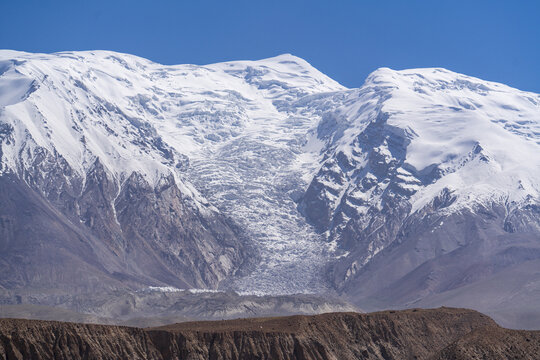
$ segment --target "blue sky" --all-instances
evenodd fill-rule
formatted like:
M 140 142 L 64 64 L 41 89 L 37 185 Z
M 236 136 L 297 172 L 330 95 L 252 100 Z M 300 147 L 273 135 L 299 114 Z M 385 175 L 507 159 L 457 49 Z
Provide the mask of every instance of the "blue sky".
M 37 52 L 53 52 L 67 50 L 105 49 L 135 54 L 165 64 L 190 63 L 201 64 L 240 59 L 257 59 L 288 53 L 302 57 L 320 70 L 348 87 L 359 87 L 369 73 L 379 67 L 386 66 L 395 69 L 422 67 L 441 67 L 486 79 L 505 83 L 524 90 L 540 92 L 540 1 L 456 0 L 452 1 L 416 0 L 341 1 L 259 0 L 243 1 L 103 0 L 0 0 L 0 48 Z

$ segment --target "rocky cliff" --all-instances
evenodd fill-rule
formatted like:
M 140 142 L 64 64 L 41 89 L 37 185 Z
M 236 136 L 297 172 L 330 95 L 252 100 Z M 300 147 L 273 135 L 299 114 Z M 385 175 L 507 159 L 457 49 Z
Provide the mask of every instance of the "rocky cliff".
M 7 359 L 350 359 L 454 359 L 455 354 L 481 354 L 506 355 L 521 359 L 532 359 L 538 352 L 540 333 L 511 331 L 500 328 L 488 317 L 473 311 L 461 309 L 442 308 L 430 310 L 389 311 L 369 314 L 347 313 L 333 313 L 311 316 L 296 316 L 276 318 L 257 318 L 225 321 L 181 323 L 158 328 L 141 329 L 125 327 L 6 319 L 0 321 L 0 359 Z M 506 342 L 507 336 L 513 340 L 511 344 Z

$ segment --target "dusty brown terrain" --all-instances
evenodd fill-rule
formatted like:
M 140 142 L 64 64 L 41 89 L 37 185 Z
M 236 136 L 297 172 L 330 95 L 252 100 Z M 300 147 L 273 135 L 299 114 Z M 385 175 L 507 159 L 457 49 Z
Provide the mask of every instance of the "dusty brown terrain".
M 53 359 L 57 360 L 84 359 L 163 359 L 144 330 L 139 328 L 121 327 L 116 326 L 68 323 L 49 321 L 10 319 L 0 319 L 0 359 Z
M 6 319 L 0 321 L 0 359 L 276 359 L 451 359 L 494 358 L 537 359 L 540 339 L 540 332 L 507 330 L 499 327 L 489 317 L 474 311 L 463 309 L 440 308 L 429 310 L 388 311 L 368 314 L 350 313 L 333 313 L 310 316 L 298 316 L 181 323 L 155 328 L 140 329 L 130 327 Z
M 462 337 L 442 350 L 433 360 L 453 359 L 457 360 L 480 359 L 517 359 L 536 360 L 540 359 L 540 331 L 532 331 L 510 330 L 495 326 L 490 326 L 475 330 L 466 336 Z

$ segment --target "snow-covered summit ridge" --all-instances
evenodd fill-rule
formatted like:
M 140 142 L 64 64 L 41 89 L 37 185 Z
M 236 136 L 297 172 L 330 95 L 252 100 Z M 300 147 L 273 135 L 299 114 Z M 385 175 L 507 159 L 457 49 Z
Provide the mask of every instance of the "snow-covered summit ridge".
M 205 142 L 236 135 L 247 123 L 249 118 L 277 115 L 275 102 L 320 92 L 342 90 L 342 86 L 314 69 L 305 61 L 291 55 L 283 55 L 259 61 L 239 61 L 204 66 L 188 65 L 163 66 L 139 57 L 107 51 L 64 52 L 52 54 L 34 54 L 5 50 L 0 52 L 0 103 L 3 118 L 15 124 L 15 148 L 20 148 L 26 136 L 22 131 L 27 131 L 36 145 L 49 149 L 54 149 L 83 175 L 96 157 L 100 158 L 110 170 L 124 178 L 134 171 L 138 171 L 155 184 L 171 164 L 173 153 L 188 154 L 198 150 Z M 15 169 L 12 157 L 6 161 Z M 213 116 L 219 116 L 220 122 L 213 122 Z
M 382 142 L 376 150 L 388 159 L 402 157 L 402 176 L 424 174 L 436 168 L 441 178 L 426 186 L 420 186 L 413 181 L 403 183 L 416 193 L 411 200 L 414 211 L 423 207 L 445 188 L 460 194 L 461 202 L 456 202 L 455 207 L 479 200 L 497 197 L 507 197 L 508 201 L 523 201 L 532 197 L 539 199 L 540 190 L 540 95 L 515 89 L 502 84 L 486 81 L 439 68 L 416 69 L 397 71 L 386 68 L 380 68 L 369 75 L 364 85 L 353 91 L 336 111 L 337 122 L 342 122 L 343 134 L 333 140 L 336 152 L 345 154 L 360 164 L 367 160 L 354 154 L 358 145 L 358 136 L 379 119 L 382 113 L 385 117 Z M 391 143 L 401 142 L 404 154 L 397 154 Z

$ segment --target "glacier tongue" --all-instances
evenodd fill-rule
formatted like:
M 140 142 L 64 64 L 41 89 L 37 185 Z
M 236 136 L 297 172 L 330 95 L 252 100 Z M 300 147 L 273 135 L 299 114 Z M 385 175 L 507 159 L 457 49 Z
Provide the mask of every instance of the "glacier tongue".
M 321 272 L 324 265 L 326 243 L 322 239 L 298 212 L 297 205 L 293 199 L 306 185 L 302 180 L 302 171 L 294 168 L 296 159 L 305 139 L 305 135 L 312 125 L 309 119 L 289 119 L 281 117 L 253 119 L 250 125 L 261 130 L 248 131 L 210 151 L 203 152 L 192 160 L 189 172 L 190 178 L 218 208 L 234 217 L 254 241 L 261 254 L 261 262 L 251 274 L 236 281 L 232 287 L 243 292 L 285 294 L 313 292 L 321 292 L 325 285 L 321 280 L 322 276 Z
M 208 103 L 192 106 L 201 108 L 190 112 L 204 115 L 204 122 L 212 123 L 213 137 L 206 136 L 202 149 L 190 153 L 189 179 L 223 212 L 231 215 L 244 229 L 260 252 L 261 261 L 254 271 L 248 275 L 235 280 L 231 287 L 243 293 L 270 294 L 320 293 L 327 290 L 323 272 L 329 254 L 328 245 L 299 212 L 295 201 L 307 185 L 306 180 L 316 171 L 323 143 L 313 146 L 309 140 L 317 142 L 314 132 L 321 112 L 337 105 L 333 99 L 335 91 L 344 89 L 315 71 L 303 60 L 289 56 L 282 56 L 246 66 L 243 62 L 214 65 L 250 83 L 249 92 L 237 87 L 240 96 L 234 98 L 234 104 L 228 104 L 218 111 L 208 111 Z M 310 105 L 296 106 L 297 98 L 309 98 L 313 93 L 320 94 L 316 103 L 328 102 L 315 110 Z M 226 110 L 237 109 L 237 114 L 233 115 L 234 121 L 241 119 L 231 135 Z M 302 65 L 300 78 L 282 68 L 291 66 L 296 71 Z M 192 119 L 191 115 L 183 117 Z

